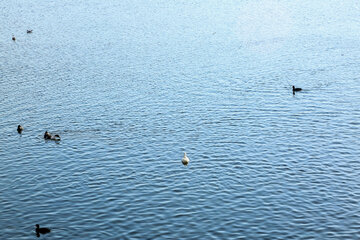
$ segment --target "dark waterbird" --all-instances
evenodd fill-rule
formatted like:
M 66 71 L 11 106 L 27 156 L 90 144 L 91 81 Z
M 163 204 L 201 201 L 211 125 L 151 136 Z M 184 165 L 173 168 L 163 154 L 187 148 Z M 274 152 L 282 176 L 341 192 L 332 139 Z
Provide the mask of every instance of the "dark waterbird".
M 14 41 L 16 41 L 16 39 L 14 35 L 12 37 L 13 42 Z
M 20 135 L 24 129 L 21 125 L 18 125 L 17 130 Z
M 33 30 L 27 30 L 28 35 L 30 32 L 31 34 Z
M 302 88 L 297 88 L 294 86 L 292 86 L 293 93 L 294 95 L 296 91 L 297 92 L 302 91 Z
M 36 233 L 37 237 L 40 237 L 40 234 L 46 234 L 51 232 L 51 229 L 47 228 L 40 228 L 39 224 L 34 225 L 36 226 Z
M 46 131 L 44 134 L 44 139 L 51 139 L 51 134 Z

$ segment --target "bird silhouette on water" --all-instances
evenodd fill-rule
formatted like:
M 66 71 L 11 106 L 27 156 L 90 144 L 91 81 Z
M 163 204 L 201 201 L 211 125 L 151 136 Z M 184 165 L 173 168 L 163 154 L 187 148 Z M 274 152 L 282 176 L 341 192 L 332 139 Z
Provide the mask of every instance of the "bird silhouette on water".
M 293 93 L 294 95 L 296 91 L 297 92 L 302 91 L 302 88 L 297 88 L 294 86 L 292 86 Z
M 24 129 L 21 125 L 18 125 L 17 130 L 20 135 Z
M 44 134 L 44 139 L 51 139 L 51 134 L 46 131 Z
M 51 232 L 51 229 L 47 228 L 40 228 L 39 224 L 34 225 L 36 226 L 36 233 L 37 237 L 40 237 L 40 234 L 46 234 Z

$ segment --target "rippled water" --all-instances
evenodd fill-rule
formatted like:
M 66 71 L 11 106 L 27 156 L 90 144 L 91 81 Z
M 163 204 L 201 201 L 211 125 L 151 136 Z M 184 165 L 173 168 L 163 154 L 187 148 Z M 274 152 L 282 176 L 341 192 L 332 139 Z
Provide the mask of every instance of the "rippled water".
M 36 239 L 34 224 L 52 228 L 51 234 L 40 237 L 46 239 L 360 239 L 360 234 L 360 106 L 360 3 L 356 1 L 245 1 L 172 1 L 151 0 L 147 1 L 30 1 L 0 1 L 0 239 Z M 62 135 L 62 142 L 45 141 L 42 137 L 45 130 Z M 180 163 L 185 150 L 191 163 L 186 167 Z M 291 85 L 304 88 L 302 92 L 292 95 Z M 25 127 L 21 136 L 16 130 L 18 123 Z M 27 34 L 26 29 L 33 29 L 33 34 Z M 16 38 L 15 43 L 11 39 L 12 33 Z

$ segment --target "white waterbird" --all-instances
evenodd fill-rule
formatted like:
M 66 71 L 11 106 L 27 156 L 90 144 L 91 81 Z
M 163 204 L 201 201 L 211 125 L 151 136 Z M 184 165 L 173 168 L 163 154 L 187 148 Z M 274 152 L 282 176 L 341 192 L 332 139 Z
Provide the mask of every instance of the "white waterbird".
M 183 165 L 185 165 L 186 166 L 189 162 L 190 161 L 186 154 L 186 152 L 184 152 L 184 158 L 183 156 L 182 161 Z

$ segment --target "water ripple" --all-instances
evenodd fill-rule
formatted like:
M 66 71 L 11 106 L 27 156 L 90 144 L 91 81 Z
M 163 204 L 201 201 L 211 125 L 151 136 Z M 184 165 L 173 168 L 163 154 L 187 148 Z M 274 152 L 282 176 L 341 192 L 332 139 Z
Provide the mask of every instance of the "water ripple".
M 53 231 L 43 239 L 360 239 L 359 184 L 357 180 L 360 172 L 358 138 L 360 131 L 359 47 L 356 3 L 352 1 L 340 4 L 333 0 L 329 4 L 278 1 L 268 14 L 274 17 L 286 12 L 294 23 L 291 35 L 267 37 L 258 21 L 248 22 L 260 35 L 250 41 L 239 35 L 239 16 L 248 7 L 255 16 L 258 4 L 187 1 L 151 1 L 96 2 L 92 1 L 30 2 L 23 1 L 0 3 L 1 20 L 0 41 L 0 156 L 2 162 L 0 169 L 0 233 L 3 239 L 35 239 L 34 224 L 50 227 Z M 45 141 L 42 134 L 47 131 L 61 135 L 61 142 Z M 191 157 L 187 168 L 180 163 L 184 151 Z M 304 91 L 292 95 L 291 85 L 302 87 Z M 18 124 L 25 126 L 22 135 L 15 132 Z M 17 37 L 16 43 L 11 40 L 12 32 Z M 26 34 L 27 27 L 34 30 L 32 34 Z

